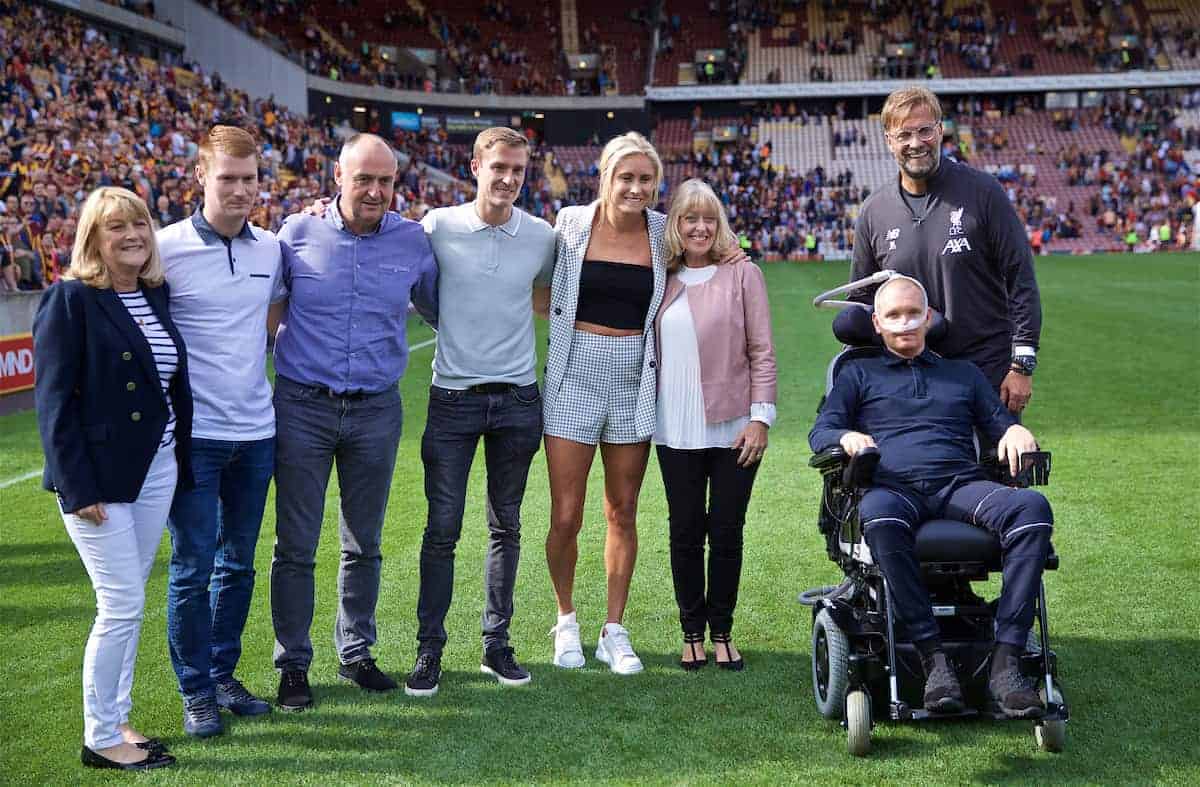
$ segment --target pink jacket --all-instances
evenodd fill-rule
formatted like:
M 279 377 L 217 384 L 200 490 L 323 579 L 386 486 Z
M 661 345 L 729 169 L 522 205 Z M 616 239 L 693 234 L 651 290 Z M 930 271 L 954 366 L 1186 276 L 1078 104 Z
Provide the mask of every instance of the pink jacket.
M 765 281 L 761 270 L 751 262 L 718 265 L 714 276 L 703 284 L 688 289 L 688 302 L 695 326 L 700 357 L 702 391 L 707 422 L 714 423 L 749 415 L 751 402 L 776 402 L 776 365 Z M 685 288 L 673 272 L 668 279 L 662 304 L 657 313 L 655 330 L 657 357 L 662 359 L 661 334 L 662 315 Z

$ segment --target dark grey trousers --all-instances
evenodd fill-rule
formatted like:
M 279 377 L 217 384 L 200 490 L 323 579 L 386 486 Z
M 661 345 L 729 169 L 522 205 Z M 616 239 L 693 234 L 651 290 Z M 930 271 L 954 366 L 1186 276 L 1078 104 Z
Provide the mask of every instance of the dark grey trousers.
M 325 495 L 332 467 L 336 463 L 340 501 L 339 532 L 341 555 L 338 577 L 338 605 L 333 638 L 340 662 L 347 664 L 367 658 L 376 639 L 375 612 L 380 583 L 381 556 L 380 541 L 402 425 L 402 409 L 399 391 L 395 389 L 355 399 L 334 397 L 278 376 L 274 396 L 276 412 L 276 537 L 271 572 L 271 608 L 276 641 L 273 661 L 280 670 L 308 670 L 313 654 L 310 632 L 313 617 L 315 557 L 324 514 Z

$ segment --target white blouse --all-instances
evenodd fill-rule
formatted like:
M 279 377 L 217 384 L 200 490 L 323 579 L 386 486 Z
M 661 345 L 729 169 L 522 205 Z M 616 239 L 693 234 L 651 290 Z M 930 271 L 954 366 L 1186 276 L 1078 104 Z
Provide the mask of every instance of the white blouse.
M 661 352 L 654 443 L 675 449 L 690 450 L 709 448 L 731 447 L 739 434 L 752 419 L 771 426 L 777 416 L 775 403 L 753 402 L 749 414 L 725 421 L 710 423 L 706 421 L 701 383 L 700 355 L 695 327 L 687 297 L 688 288 L 706 284 L 716 274 L 716 266 L 710 265 L 702 268 L 681 267 L 675 274 L 686 287 L 662 315 L 660 332 Z

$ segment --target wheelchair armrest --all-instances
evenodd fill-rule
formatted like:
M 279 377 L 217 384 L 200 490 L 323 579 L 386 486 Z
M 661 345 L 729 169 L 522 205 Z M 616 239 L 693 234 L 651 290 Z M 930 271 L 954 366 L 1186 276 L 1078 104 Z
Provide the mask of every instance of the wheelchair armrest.
M 833 446 L 813 455 L 809 462 L 810 466 L 820 471 L 824 475 L 836 472 L 841 474 L 842 485 L 849 488 L 864 488 L 872 485 L 874 473 L 880 459 L 879 449 L 872 447 L 865 448 L 852 458 L 839 446 Z
M 816 453 L 810 458 L 809 465 L 823 473 L 835 469 L 840 469 L 848 462 L 849 458 L 845 451 L 839 446 L 833 446 Z
M 874 474 L 881 458 L 879 451 L 876 447 L 866 447 L 851 457 L 843 473 L 843 485 L 850 488 L 865 488 L 873 485 Z
M 999 482 L 1009 486 L 1023 488 L 1048 485 L 1051 468 L 1051 452 L 1045 451 L 1033 451 L 1021 455 L 1021 468 L 1015 476 L 1010 473 L 1007 463 L 1003 462 L 996 458 L 995 469 L 999 476 Z

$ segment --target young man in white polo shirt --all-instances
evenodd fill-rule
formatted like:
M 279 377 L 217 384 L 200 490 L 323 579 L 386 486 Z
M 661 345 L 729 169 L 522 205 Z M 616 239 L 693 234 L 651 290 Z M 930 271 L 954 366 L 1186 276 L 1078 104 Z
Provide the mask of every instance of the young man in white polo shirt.
M 184 731 L 191 736 L 208 737 L 224 732 L 219 707 L 241 716 L 269 713 L 270 705 L 249 692 L 233 675 L 241 653 L 241 638 L 253 593 L 255 549 L 274 463 L 275 422 L 271 388 L 266 376 L 267 313 L 281 266 L 281 250 L 274 233 L 249 225 L 247 218 L 258 197 L 258 147 L 253 137 L 243 129 L 217 124 L 200 143 L 196 176 L 204 192 L 203 206 L 192 217 L 158 231 L 157 237 L 170 289 L 170 310 L 187 348 L 195 407 L 192 447 L 195 488 L 176 494 L 169 520 L 173 549 L 169 572 L 167 621 L 170 654 L 184 702 Z
M 540 445 L 542 433 L 542 403 L 536 379 L 536 351 L 531 299 L 534 289 L 550 286 L 555 256 L 555 234 L 549 224 L 513 206 L 522 186 L 530 154 L 526 138 L 510 128 L 496 127 L 481 132 L 475 141 L 471 168 L 478 182 L 475 202 L 433 210 L 423 220 L 439 269 L 439 327 L 427 423 L 422 442 L 428 515 L 420 556 L 420 588 L 418 604 L 418 656 L 404 688 L 409 696 L 431 696 L 439 690 L 441 656 L 446 640 L 444 621 L 452 599 L 454 551 L 461 532 L 468 476 L 479 440 L 483 438 L 487 475 L 487 517 L 490 538 L 485 567 L 485 600 L 482 618 L 483 660 L 480 668 L 507 686 L 528 683 L 531 676 L 518 663 L 507 639 L 519 556 L 520 510 L 530 464 Z

